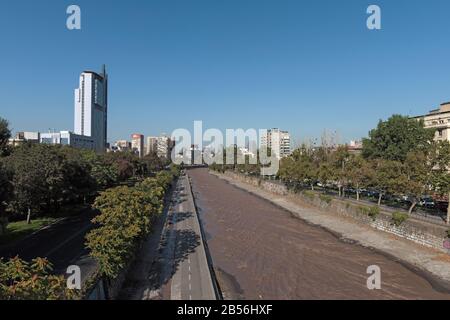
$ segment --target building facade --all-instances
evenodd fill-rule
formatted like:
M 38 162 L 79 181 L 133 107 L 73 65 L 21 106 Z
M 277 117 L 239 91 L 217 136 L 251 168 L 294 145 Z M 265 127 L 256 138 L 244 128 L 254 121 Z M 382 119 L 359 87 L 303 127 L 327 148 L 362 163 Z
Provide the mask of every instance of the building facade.
M 277 128 L 272 128 L 274 129 L 267 130 L 266 134 L 260 137 L 260 147 L 263 148 L 265 147 L 271 150 L 278 159 L 280 159 L 289 156 L 291 153 L 291 142 L 290 135 L 288 131 L 283 131 Z
M 158 137 L 154 137 L 150 136 L 148 137 L 147 138 L 146 151 L 146 155 L 152 153 L 157 153 L 158 147 Z
M 157 153 L 158 157 L 163 158 L 169 159 L 171 155 L 172 147 L 173 146 L 172 141 L 168 136 L 162 135 L 159 137 L 158 138 L 157 149 Z
M 26 142 L 27 143 L 39 143 L 40 141 L 40 133 L 38 132 L 17 132 L 14 138 L 10 138 L 8 142 L 8 144 L 14 147 L 18 146 Z
M 440 109 L 431 110 L 427 115 L 418 116 L 414 119 L 420 119 L 424 121 L 425 128 L 431 128 L 435 129 L 435 141 L 450 141 L 450 102 L 440 104 Z
M 91 137 L 93 141 L 93 148 L 97 153 L 102 153 L 106 150 L 107 142 L 107 122 L 108 100 L 108 77 L 104 66 L 101 75 L 91 71 L 85 71 L 80 75 L 79 84 L 79 88 L 75 90 L 75 106 L 74 129 L 74 133 L 80 136 L 84 136 Z
M 47 144 L 55 144 L 71 146 L 76 148 L 87 149 L 94 149 L 94 142 L 91 137 L 83 136 L 75 134 L 69 131 L 60 131 L 62 132 L 46 133 L 40 133 L 40 143 Z
M 133 134 L 132 136 L 131 147 L 132 151 L 139 155 L 139 157 L 143 157 L 144 155 L 144 136 L 141 134 Z

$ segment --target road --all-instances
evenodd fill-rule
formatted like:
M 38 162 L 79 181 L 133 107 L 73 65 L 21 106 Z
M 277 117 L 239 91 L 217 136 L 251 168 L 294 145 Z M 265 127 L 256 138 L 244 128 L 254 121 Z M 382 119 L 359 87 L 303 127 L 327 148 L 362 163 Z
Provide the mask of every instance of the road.
M 92 210 L 88 209 L 74 217 L 67 218 L 59 222 L 49 226 L 34 234 L 20 241 L 8 246 L 0 247 L 0 257 L 9 258 L 17 256 L 27 261 L 31 261 L 35 257 L 45 257 L 52 263 L 56 274 L 64 274 L 70 265 L 78 265 L 81 269 L 82 281 L 88 277 L 95 269 L 95 262 L 88 255 L 89 251 L 84 247 L 85 237 L 86 233 L 93 227 L 91 221 L 95 214 Z
M 133 270 L 129 274 L 119 298 L 125 300 L 215 300 L 216 298 L 209 269 L 201 230 L 187 176 L 181 175 L 171 196 L 169 207 L 155 224 L 153 231 L 146 240 L 134 264 Z
M 209 174 L 207 169 L 194 169 L 189 171 L 200 216 L 217 277 L 225 299 L 404 299 L 450 299 L 450 293 L 443 283 L 421 272 L 413 267 L 384 254 L 359 245 L 338 235 L 294 217 L 288 212 L 265 200 L 229 184 L 225 181 Z M 368 290 L 367 285 L 368 276 L 367 268 L 374 265 L 379 266 L 381 270 L 381 290 Z M 396 241 L 388 237 L 386 241 Z
M 173 213 L 172 218 L 173 226 L 171 234 L 171 239 L 175 244 L 175 253 L 176 267 L 171 281 L 170 300 L 214 300 L 215 296 L 211 276 L 209 271 L 198 218 L 193 200 L 189 182 L 187 176 L 182 176 L 179 181 L 176 197 L 179 199 L 173 209 Z

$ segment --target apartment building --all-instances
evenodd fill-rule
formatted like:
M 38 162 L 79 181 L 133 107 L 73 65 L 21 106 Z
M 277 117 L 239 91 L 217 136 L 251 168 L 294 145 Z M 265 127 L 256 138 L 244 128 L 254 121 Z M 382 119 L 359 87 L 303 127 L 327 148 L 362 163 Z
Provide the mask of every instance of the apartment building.
M 158 147 L 158 137 L 149 136 L 148 138 L 147 136 L 146 153 L 146 154 L 155 153 L 157 153 Z
M 291 153 L 291 142 L 290 135 L 288 131 L 284 131 L 277 128 L 272 128 L 274 129 L 267 130 L 266 134 L 260 137 L 260 148 L 266 147 L 272 151 L 278 159 L 280 159 L 289 156 Z
M 440 108 L 432 110 L 427 114 L 421 116 L 413 117 L 416 119 L 422 119 L 424 122 L 426 128 L 431 128 L 435 129 L 435 141 L 450 141 L 450 102 L 447 102 L 440 105 Z
M 131 147 L 132 151 L 138 154 L 140 158 L 144 156 L 144 135 L 140 134 L 133 134 L 132 136 Z

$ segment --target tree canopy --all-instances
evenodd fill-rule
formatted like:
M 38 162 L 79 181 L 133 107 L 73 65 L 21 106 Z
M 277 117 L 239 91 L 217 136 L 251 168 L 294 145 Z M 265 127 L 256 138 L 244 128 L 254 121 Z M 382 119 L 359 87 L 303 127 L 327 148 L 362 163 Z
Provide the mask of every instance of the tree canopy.
M 369 138 L 363 140 L 363 157 L 372 159 L 379 158 L 396 161 L 405 161 L 407 154 L 412 151 L 417 150 L 425 150 L 433 140 L 434 134 L 434 130 L 424 128 L 424 124 L 422 120 L 412 119 L 406 116 L 397 115 L 393 115 L 386 121 L 380 121 L 377 127 L 369 132 Z

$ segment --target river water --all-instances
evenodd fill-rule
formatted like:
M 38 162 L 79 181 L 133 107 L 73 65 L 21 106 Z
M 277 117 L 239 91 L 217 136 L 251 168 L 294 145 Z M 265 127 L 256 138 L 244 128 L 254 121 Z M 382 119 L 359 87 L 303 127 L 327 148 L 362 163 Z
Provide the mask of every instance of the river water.
M 195 169 L 189 171 L 215 271 L 221 288 L 226 299 L 422 299 L 450 299 L 450 292 L 443 290 L 438 279 L 433 279 L 408 265 L 365 247 L 346 241 L 322 228 L 308 224 L 265 200 L 239 189 L 208 173 L 207 169 Z M 365 272 L 370 265 L 378 265 L 381 270 L 381 290 L 371 290 L 367 289 L 367 280 L 370 275 Z

